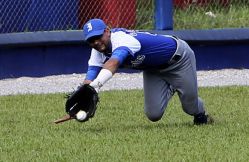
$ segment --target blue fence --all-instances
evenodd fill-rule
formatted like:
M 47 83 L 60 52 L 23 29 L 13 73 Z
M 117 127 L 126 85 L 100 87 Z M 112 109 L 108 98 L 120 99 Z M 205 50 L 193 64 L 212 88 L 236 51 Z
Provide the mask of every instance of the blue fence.
M 40 77 L 50 75 L 68 74 L 77 73 L 85 73 L 87 69 L 87 65 L 90 54 L 90 48 L 83 40 L 82 31 L 68 31 L 66 32 L 42 32 L 26 33 L 4 34 L 0 34 L 0 79 L 26 76 L 35 77 Z M 195 52 L 197 63 L 197 70 L 209 70 L 229 68 L 249 68 L 249 56 L 248 52 L 249 46 L 249 29 L 227 29 L 225 30 L 205 30 L 201 31 L 197 30 L 179 31 L 149 31 L 151 32 L 161 34 L 172 34 L 187 41 L 191 46 Z M 138 71 L 122 70 L 118 72 L 136 72 Z
M 85 73 L 87 69 L 87 63 L 90 56 L 90 49 L 84 41 L 82 31 L 72 31 L 34 32 L 0 34 L 0 79 L 7 78 L 13 78 L 25 76 L 38 77 L 50 75 L 81 73 Z M 249 56 L 248 52 L 249 46 L 249 28 L 239 29 L 198 30 L 185 30 L 179 31 L 169 30 L 173 28 L 172 11 L 172 1 L 156 0 L 156 7 L 155 14 L 156 18 L 155 25 L 156 30 L 150 32 L 161 34 L 169 34 L 177 36 L 187 41 L 195 52 L 198 70 L 208 70 L 230 68 L 249 68 Z M 20 7 L 20 1 L 12 0 L 7 1 L 25 12 L 16 30 L 23 30 L 24 23 L 33 23 L 33 26 L 29 30 L 35 30 L 39 28 L 45 30 L 49 28 L 49 24 L 57 25 L 62 21 L 74 21 L 77 25 L 78 18 L 72 14 L 76 11 L 67 11 L 67 8 L 61 6 L 61 8 L 54 9 L 53 5 L 48 6 L 45 4 L 46 0 L 42 1 L 39 1 L 40 5 L 35 5 L 38 1 L 34 0 L 24 6 Z M 47 25 L 41 25 L 39 19 L 34 23 L 34 12 L 38 6 L 43 18 L 47 21 Z M 14 21 L 16 15 L 12 14 L 4 15 L 4 17 Z M 3 28 L 9 28 L 9 30 L 13 30 L 11 24 L 4 24 Z M 122 70 L 119 72 L 134 72 L 129 70 Z M 59 14 L 61 11 L 65 11 L 63 15 Z M 3 13 L 2 11 L 0 17 L 3 17 L 4 11 Z M 68 0 L 60 0 L 65 2 L 66 4 Z M 5 10 L 0 6 L 1 11 Z M 66 18 L 70 16 L 70 20 Z

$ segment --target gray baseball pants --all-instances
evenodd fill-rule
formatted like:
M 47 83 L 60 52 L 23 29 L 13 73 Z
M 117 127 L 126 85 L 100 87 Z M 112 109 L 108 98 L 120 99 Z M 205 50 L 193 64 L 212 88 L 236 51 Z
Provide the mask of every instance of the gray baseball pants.
M 198 96 L 197 78 L 196 69 L 196 62 L 194 53 L 187 43 L 183 40 L 177 39 L 177 49 L 172 59 L 176 56 L 179 58 L 177 61 L 171 60 L 170 62 L 170 66 L 162 69 L 148 70 L 143 71 L 144 89 L 144 93 L 145 105 L 144 109 L 145 113 L 149 120 L 153 121 L 157 121 L 161 119 L 167 107 L 169 101 L 176 91 L 178 95 L 183 109 L 188 115 L 194 115 L 205 112 L 202 100 Z

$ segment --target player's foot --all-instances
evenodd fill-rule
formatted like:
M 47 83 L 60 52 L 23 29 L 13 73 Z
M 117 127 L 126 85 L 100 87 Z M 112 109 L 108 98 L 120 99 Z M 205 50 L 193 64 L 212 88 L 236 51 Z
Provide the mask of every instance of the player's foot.
M 210 124 L 214 123 L 214 119 L 209 115 L 204 114 L 206 113 L 203 113 L 199 114 L 195 116 L 194 117 L 194 123 L 195 125 Z

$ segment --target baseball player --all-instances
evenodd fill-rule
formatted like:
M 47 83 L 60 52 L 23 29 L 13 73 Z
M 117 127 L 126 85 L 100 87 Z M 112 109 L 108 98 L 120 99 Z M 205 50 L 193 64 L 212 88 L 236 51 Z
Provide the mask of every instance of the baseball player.
M 98 91 L 115 73 L 119 67 L 143 70 L 144 94 L 144 99 L 145 103 L 144 107 L 144 111 L 149 120 L 155 122 L 161 119 L 164 113 L 168 103 L 172 96 L 177 92 L 184 112 L 194 117 L 194 124 L 198 125 L 203 124 L 212 123 L 213 119 L 205 111 L 203 101 L 198 96 L 196 65 L 195 56 L 193 51 L 185 41 L 175 37 L 167 35 L 160 35 L 119 28 L 110 29 L 101 19 L 91 19 L 84 25 L 83 29 L 85 40 L 92 48 L 91 56 L 88 62 L 88 69 L 84 83 L 89 84 Z

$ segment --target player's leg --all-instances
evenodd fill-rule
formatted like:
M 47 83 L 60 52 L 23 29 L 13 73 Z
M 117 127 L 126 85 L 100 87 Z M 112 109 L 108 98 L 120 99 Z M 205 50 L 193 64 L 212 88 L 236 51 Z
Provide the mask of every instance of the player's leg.
M 196 70 L 196 65 L 195 56 L 193 52 L 187 44 L 185 44 L 185 48 L 186 48 L 184 53 L 182 56 L 182 61 L 179 62 L 181 63 L 178 68 L 182 68 L 184 70 L 177 71 L 174 73 L 178 76 L 174 83 L 177 89 L 178 95 L 180 99 L 182 106 L 183 110 L 188 114 L 194 116 L 194 124 L 198 125 L 203 124 L 209 124 L 214 122 L 213 118 L 205 112 L 205 111 L 202 99 L 198 97 L 197 77 Z
M 196 64 L 195 57 L 193 52 L 187 44 L 183 41 L 181 41 L 179 47 L 180 48 L 182 48 L 181 58 L 178 62 L 174 64 L 169 68 L 161 71 L 163 75 L 165 80 L 169 83 L 174 86 L 175 90 L 176 88 L 182 105 L 183 110 L 187 113 L 187 114 L 196 116 L 194 115 L 200 114 L 205 112 L 202 100 L 198 97 L 197 77 L 196 72 Z
M 145 102 L 144 109 L 145 113 L 149 120 L 153 121 L 157 121 L 161 119 L 167 106 L 168 102 L 172 96 L 173 96 L 174 92 L 171 86 L 166 82 L 160 78 L 156 72 L 146 71 L 143 72 L 144 86 L 144 98 Z

